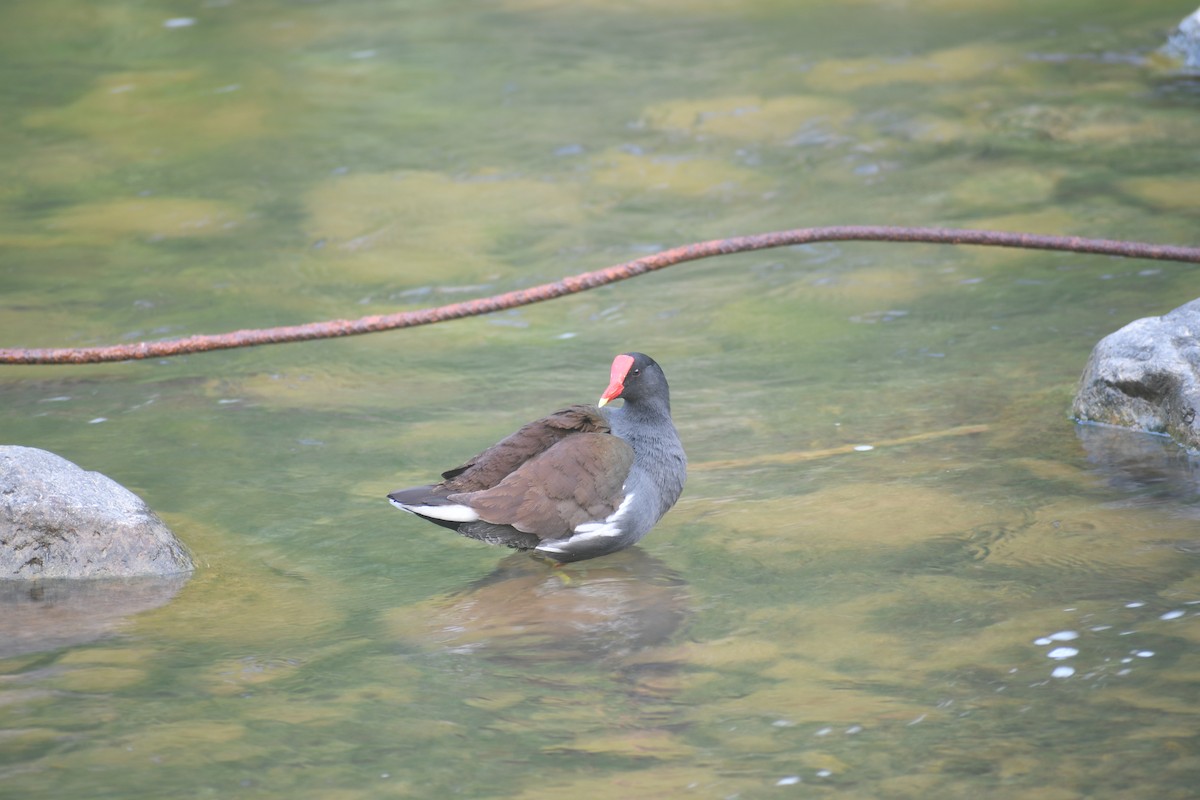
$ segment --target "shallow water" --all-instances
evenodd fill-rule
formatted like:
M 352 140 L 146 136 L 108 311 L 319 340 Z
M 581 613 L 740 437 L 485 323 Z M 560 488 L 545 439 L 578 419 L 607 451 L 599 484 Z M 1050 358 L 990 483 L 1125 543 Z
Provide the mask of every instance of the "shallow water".
M 519 311 L 390 334 L 106 366 L 0 368 L 0 441 L 49 449 L 137 490 L 186 542 L 201 566 L 183 588 L 114 586 L 103 601 L 59 587 L 0 593 L 9 627 L 0 660 L 0 795 L 76 797 L 771 797 L 814 792 L 851 797 L 1191 797 L 1200 783 L 1200 532 L 1194 463 L 1165 441 L 1075 425 L 1067 417 L 1074 385 L 1095 340 L 1136 318 L 1163 313 L 1196 296 L 1195 267 L 1069 255 L 909 245 L 825 244 L 708 260 Z M 942 224 L 1195 244 L 1198 86 L 1153 60 L 1166 31 L 1191 9 L 1166 2 L 695 2 L 83 3 L 8 3 L 1 10 L 0 346 L 100 344 L 391 312 L 524 287 L 694 240 L 818 224 Z M 665 366 L 693 472 L 681 503 L 636 550 L 556 571 L 398 515 L 382 498 L 391 489 L 425 480 L 539 414 L 599 396 L 613 353 L 647 350 Z

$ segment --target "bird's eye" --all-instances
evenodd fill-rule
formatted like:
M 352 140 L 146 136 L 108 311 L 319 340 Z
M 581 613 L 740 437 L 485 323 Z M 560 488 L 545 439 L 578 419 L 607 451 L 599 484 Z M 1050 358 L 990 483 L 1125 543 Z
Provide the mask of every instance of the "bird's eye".
M 630 375 L 633 377 L 640 375 L 641 370 L 638 368 L 636 368 L 631 371 Z

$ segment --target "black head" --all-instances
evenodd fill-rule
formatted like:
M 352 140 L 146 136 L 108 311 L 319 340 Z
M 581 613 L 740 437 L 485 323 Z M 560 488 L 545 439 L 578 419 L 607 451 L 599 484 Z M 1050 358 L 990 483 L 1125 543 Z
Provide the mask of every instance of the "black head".
M 619 397 L 627 403 L 635 406 L 645 404 L 663 403 L 669 411 L 669 389 L 665 375 L 661 367 L 650 356 L 637 352 L 618 355 L 614 360 L 611 368 L 610 383 L 598 404 L 602 406 Z

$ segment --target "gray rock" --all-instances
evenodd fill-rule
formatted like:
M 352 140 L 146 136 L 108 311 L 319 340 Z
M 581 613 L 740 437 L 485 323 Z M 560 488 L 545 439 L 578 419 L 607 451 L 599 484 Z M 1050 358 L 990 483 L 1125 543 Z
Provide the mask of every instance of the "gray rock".
M 1073 415 L 1080 420 L 1121 426 L 1151 433 L 1166 434 L 1191 451 L 1200 451 L 1200 338 L 1200 302 L 1199 298 L 1160 317 L 1139 319 L 1101 340 L 1093 350 L 1080 382 L 1073 406 Z
M 86 471 L 53 453 L 29 447 L 0 446 L 0 579 L 105 578 L 174 574 L 191 571 L 195 566 L 185 548 L 141 499 L 102 474 Z
M 1176 31 L 1172 33 L 1162 51 L 1167 56 L 1182 63 L 1183 67 L 1189 70 L 1200 70 L 1200 8 L 1182 21 Z

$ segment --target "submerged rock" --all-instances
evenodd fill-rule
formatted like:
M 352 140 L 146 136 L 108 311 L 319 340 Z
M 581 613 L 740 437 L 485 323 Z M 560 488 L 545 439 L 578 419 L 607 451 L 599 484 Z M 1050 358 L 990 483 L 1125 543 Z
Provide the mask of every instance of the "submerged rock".
M 109 578 L 169 575 L 190 572 L 195 566 L 183 545 L 139 497 L 100 473 L 86 471 L 55 454 L 35 448 L 0 445 L 0 579 Z
M 173 598 L 190 577 L 186 572 L 174 575 L 87 581 L 56 579 L 32 581 L 0 580 L 0 659 L 87 643 L 119 632 L 130 617 L 163 606 Z
M 1093 350 L 1080 382 L 1073 406 L 1073 413 L 1077 420 L 1115 425 L 1151 433 L 1166 434 L 1192 451 L 1200 451 L 1200 303 L 1199 298 L 1162 316 L 1139 319 L 1101 340 Z
M 1132 494 L 1153 494 L 1157 497 L 1192 498 L 1200 493 L 1200 459 L 1182 449 L 1165 436 L 1140 434 L 1127 429 L 1096 425 L 1077 425 L 1076 434 L 1086 453 L 1091 474 L 1102 479 L 1111 487 Z M 1174 515 L 1200 520 L 1200 508 L 1190 503 L 1173 511 Z

